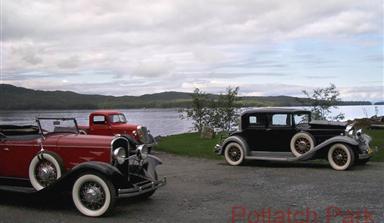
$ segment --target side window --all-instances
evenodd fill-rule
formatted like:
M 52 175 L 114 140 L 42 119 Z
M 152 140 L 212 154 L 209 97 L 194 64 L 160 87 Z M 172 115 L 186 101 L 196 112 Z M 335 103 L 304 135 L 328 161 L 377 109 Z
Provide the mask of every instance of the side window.
M 265 122 L 263 120 L 262 116 L 259 114 L 253 114 L 248 117 L 248 126 L 251 127 L 263 127 L 265 126 Z
M 272 116 L 272 121 L 271 125 L 274 126 L 289 126 L 290 124 L 289 118 L 288 114 L 275 114 L 273 115 Z
M 255 116 L 249 116 L 249 124 L 257 124 L 257 117 Z
M 106 119 L 104 115 L 96 115 L 94 116 L 93 117 L 93 121 L 92 119 L 93 124 L 106 124 Z

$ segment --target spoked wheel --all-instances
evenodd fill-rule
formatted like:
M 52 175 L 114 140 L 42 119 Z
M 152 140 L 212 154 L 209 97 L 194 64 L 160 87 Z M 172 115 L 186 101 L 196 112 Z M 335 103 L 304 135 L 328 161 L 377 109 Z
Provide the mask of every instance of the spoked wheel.
M 225 158 L 228 164 L 235 166 L 239 165 L 243 162 L 244 158 L 244 152 L 241 146 L 237 143 L 233 142 L 234 143 L 230 143 L 225 147 L 224 154 Z
M 355 158 L 353 151 L 347 145 L 343 144 L 335 144 L 329 149 L 328 154 L 328 160 L 332 168 L 336 170 L 346 170 L 352 166 L 354 162 L 354 156 Z
M 101 216 L 110 212 L 114 205 L 116 198 L 116 191 L 114 185 L 110 181 L 106 179 L 102 176 L 98 174 L 92 173 L 81 175 L 73 185 L 72 193 L 72 197 L 75 205 L 78 210 L 83 214 L 87 216 L 94 217 Z
M 298 157 L 308 152 L 314 148 L 314 141 L 312 137 L 308 133 L 304 132 L 300 132 L 293 136 L 293 137 L 291 140 L 290 146 L 291 148 L 291 152 L 297 157 Z
M 33 158 L 30 164 L 29 169 L 29 175 L 30 181 L 32 185 L 36 190 L 40 190 L 51 185 L 58 179 L 61 177 L 63 170 L 60 159 L 56 155 L 49 153 L 44 152 L 37 155 Z

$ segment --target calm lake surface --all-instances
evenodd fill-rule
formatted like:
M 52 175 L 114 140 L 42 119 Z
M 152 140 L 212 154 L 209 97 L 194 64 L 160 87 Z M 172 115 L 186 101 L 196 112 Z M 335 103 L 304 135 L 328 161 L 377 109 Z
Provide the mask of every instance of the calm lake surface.
M 148 127 L 154 136 L 161 135 L 169 135 L 192 131 L 192 120 L 183 120 L 179 118 L 180 114 L 178 113 L 178 109 L 120 109 L 126 116 L 128 121 L 131 123 L 137 123 Z M 16 111 L 0 111 L 0 124 L 17 124 L 22 125 L 35 124 L 35 117 L 75 117 L 80 125 L 88 125 L 88 116 L 93 110 L 40 110 L 22 111 L 18 110 Z M 335 114 L 341 112 L 345 114 L 345 120 L 357 118 L 370 117 L 377 113 L 380 117 L 384 115 L 384 105 L 376 106 L 373 105 L 369 106 L 341 106 L 332 112 Z M 244 108 L 240 110 L 251 109 L 249 108 Z M 309 107 L 300 107 L 304 109 Z

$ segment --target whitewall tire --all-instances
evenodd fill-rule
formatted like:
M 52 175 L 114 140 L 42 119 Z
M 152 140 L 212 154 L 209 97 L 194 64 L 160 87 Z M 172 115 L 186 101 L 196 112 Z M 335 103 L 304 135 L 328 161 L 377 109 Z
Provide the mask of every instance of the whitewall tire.
M 353 165 L 355 156 L 352 150 L 350 147 L 344 144 L 338 143 L 339 144 L 335 144 L 329 149 L 328 154 L 328 159 L 329 163 L 333 169 L 338 170 L 346 170 L 350 168 Z
M 239 144 L 235 142 L 231 142 L 225 146 L 224 155 L 226 162 L 231 165 L 234 166 L 240 165 L 243 161 L 245 156 L 244 150 Z
M 116 191 L 114 185 L 108 180 L 101 176 L 97 174 L 89 173 L 81 176 L 76 180 L 73 186 L 72 193 L 73 202 L 78 210 L 83 214 L 90 217 L 98 217 L 107 214 L 113 208 L 116 198 Z
M 43 152 L 36 155 L 32 160 L 29 166 L 29 178 L 32 185 L 37 191 L 41 190 L 53 183 L 62 176 L 63 172 L 62 165 L 59 158 L 55 155 L 47 152 Z
M 293 136 L 290 143 L 290 147 L 292 154 L 296 157 L 298 157 L 314 149 L 314 141 L 312 137 L 309 133 L 303 132 L 299 132 Z

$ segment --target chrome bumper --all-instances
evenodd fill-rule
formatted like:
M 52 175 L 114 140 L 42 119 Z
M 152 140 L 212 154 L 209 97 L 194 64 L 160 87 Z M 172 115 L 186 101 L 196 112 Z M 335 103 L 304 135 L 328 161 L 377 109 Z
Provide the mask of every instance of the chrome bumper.
M 124 198 L 137 196 L 143 194 L 157 189 L 160 187 L 164 186 L 166 184 L 166 180 L 165 176 L 162 180 L 154 181 L 147 181 L 143 183 L 140 183 L 134 184 L 132 188 L 122 189 L 118 189 L 118 197 L 120 198 Z

